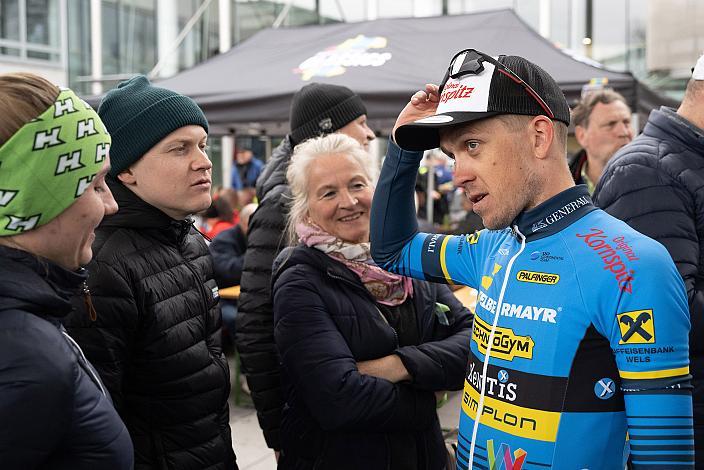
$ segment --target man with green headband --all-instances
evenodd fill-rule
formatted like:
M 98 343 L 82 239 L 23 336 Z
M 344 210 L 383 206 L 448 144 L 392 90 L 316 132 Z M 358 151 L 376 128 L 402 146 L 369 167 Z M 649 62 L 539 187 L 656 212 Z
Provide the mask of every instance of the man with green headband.
M 100 225 L 94 245 L 95 257 L 89 268 L 91 275 L 89 282 L 98 319 L 92 321 L 77 301 L 78 312 L 66 323 L 69 330 L 95 365 L 113 396 L 116 408 L 127 425 L 134 444 L 136 468 L 149 468 L 229 470 L 237 468 L 231 440 L 227 399 L 229 394 L 229 370 L 220 345 L 220 316 L 218 290 L 213 277 L 212 261 L 203 237 L 194 229 L 190 215 L 210 206 L 211 164 L 206 153 L 208 123 L 203 113 L 190 98 L 150 84 L 146 77 L 139 76 L 122 83 L 103 98 L 98 111 L 113 139 L 110 151 L 112 167 L 107 181 L 121 209 Z
M 51 468 L 129 470 L 133 468 L 133 449 L 127 429 L 116 412 L 103 383 L 74 340 L 67 335 L 59 321 L 72 311 L 71 298 L 80 291 L 89 303 L 85 269 L 80 267 L 90 261 L 94 232 L 104 215 L 117 212 L 117 206 L 105 181 L 109 165 L 110 137 L 96 113 L 70 90 L 62 90 L 35 74 L 0 74 L 0 101 L 4 109 L 0 119 L 0 466 L 4 470 Z

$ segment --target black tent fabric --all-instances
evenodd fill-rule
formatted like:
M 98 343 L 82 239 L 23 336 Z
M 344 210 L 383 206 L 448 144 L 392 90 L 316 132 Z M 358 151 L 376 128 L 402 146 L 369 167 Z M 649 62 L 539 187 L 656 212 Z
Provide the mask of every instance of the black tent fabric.
M 474 48 L 493 55 L 505 54 L 522 56 L 540 65 L 556 79 L 570 102 L 579 98 L 582 86 L 592 78 L 607 78 L 610 86 L 625 96 L 632 108 L 644 113 L 666 101 L 639 84 L 630 73 L 614 72 L 577 60 L 563 52 L 533 30 L 511 10 L 495 10 L 475 14 L 422 18 L 384 19 L 363 22 L 264 30 L 225 53 L 172 77 L 159 81 L 160 85 L 192 97 L 202 107 L 215 131 L 225 132 L 256 123 L 281 135 L 288 131 L 289 106 L 293 94 L 303 86 L 313 81 L 345 85 L 361 95 L 368 109 L 368 115 L 375 129 L 388 131 L 397 115 L 412 94 L 426 83 L 440 81 L 453 54 L 462 49 Z

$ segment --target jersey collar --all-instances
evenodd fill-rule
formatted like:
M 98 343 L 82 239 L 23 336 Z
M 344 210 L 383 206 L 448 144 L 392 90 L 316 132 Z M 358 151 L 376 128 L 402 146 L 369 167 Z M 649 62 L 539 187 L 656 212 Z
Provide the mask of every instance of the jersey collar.
M 556 195 L 530 210 L 523 212 L 517 217 L 512 226 L 517 226 L 518 230 L 526 237 L 526 241 L 535 240 L 549 236 L 564 229 L 588 213 L 596 209 L 585 185 L 579 185 L 570 188 Z

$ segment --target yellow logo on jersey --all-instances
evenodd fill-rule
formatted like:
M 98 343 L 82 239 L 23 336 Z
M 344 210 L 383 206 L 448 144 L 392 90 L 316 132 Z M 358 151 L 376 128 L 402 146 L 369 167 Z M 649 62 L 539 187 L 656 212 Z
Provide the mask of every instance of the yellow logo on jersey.
M 502 266 L 498 264 L 494 264 L 493 272 L 491 276 L 482 276 L 481 284 L 484 289 L 488 290 L 492 284 L 494 276 L 501 270 Z
M 485 395 L 479 423 L 511 435 L 534 440 L 538 440 L 555 443 L 560 420 L 560 413 L 528 408 L 509 403 L 506 403 Z M 479 405 L 480 395 L 469 382 L 465 381 L 462 403 L 462 412 L 474 421 Z
M 512 329 L 497 326 L 493 338 L 490 356 L 500 359 L 511 361 L 516 357 L 532 360 L 533 355 L 534 341 L 530 336 L 524 336 L 516 335 Z M 476 315 L 475 315 L 473 324 L 472 339 L 477 345 L 480 353 L 486 354 L 488 344 L 491 331 L 491 326 Z
M 646 310 L 638 310 L 617 314 L 617 319 L 620 330 L 621 338 L 618 344 L 646 344 L 655 343 L 654 315 L 651 308 Z
M 479 231 L 475 231 L 474 233 L 466 235 L 466 242 L 471 245 L 477 243 L 479 239 L 481 232 Z

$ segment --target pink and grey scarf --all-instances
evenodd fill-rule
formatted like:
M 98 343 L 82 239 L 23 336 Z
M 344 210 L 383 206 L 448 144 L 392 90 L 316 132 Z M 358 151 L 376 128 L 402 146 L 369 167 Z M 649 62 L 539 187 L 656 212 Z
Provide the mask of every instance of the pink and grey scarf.
M 299 240 L 307 246 L 320 250 L 336 260 L 341 262 L 358 276 L 366 288 L 374 297 L 377 301 L 385 305 L 393 306 L 402 304 L 408 296 L 412 296 L 413 291 L 412 279 L 385 271 L 376 265 L 371 258 L 369 242 L 354 244 L 343 241 L 326 232 L 321 228 L 315 225 L 306 223 L 298 223 L 296 229 Z

